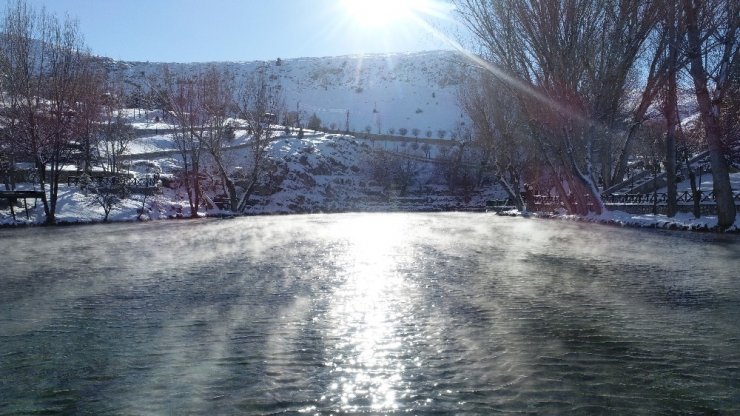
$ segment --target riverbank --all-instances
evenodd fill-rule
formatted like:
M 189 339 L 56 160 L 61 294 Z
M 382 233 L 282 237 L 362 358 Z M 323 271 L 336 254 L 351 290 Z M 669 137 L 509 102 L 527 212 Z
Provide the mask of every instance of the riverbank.
M 679 213 L 672 218 L 665 215 L 641 214 L 632 214 L 620 211 L 607 211 L 601 215 L 591 214 L 584 216 L 542 212 L 524 213 L 514 210 L 497 213 L 498 215 L 509 216 L 523 216 L 544 219 L 594 223 L 612 226 L 679 231 L 707 232 L 740 234 L 740 213 L 736 218 L 735 224 L 726 229 L 720 229 L 717 225 L 717 216 L 706 216 L 697 219 L 690 213 Z
M 235 214 L 217 209 L 199 210 L 197 218 L 209 217 L 364 212 L 484 212 L 488 201 L 506 199 L 506 194 L 500 186 L 491 184 L 462 196 L 460 189 L 450 189 L 435 159 L 443 153 L 436 145 L 431 147 L 426 155 L 420 147 L 411 146 L 399 147 L 398 143 L 377 141 L 369 142 L 346 135 L 335 135 L 313 132 L 302 137 L 280 136 L 270 143 L 267 155 L 271 167 L 252 196 L 246 214 Z M 103 204 L 105 200 L 69 181 L 60 185 L 56 213 L 57 225 L 99 224 L 105 222 L 132 222 L 192 218 L 185 190 L 174 185 L 180 162 L 172 153 L 172 138 L 164 133 L 151 136 L 137 138 L 126 160 L 126 172 L 133 177 L 147 178 L 155 174 L 164 179 L 154 192 L 132 194 L 114 203 L 106 221 Z M 619 211 L 609 211 L 603 215 L 582 217 L 548 213 L 530 214 L 537 218 L 558 219 L 642 228 L 718 232 L 716 216 L 706 216 L 696 220 L 689 213 L 670 218 L 660 215 L 631 214 Z M 26 205 L 16 205 L 14 212 L 0 203 L 0 227 L 43 225 L 46 216 L 39 200 L 28 199 Z M 249 160 L 246 147 L 249 137 L 246 131 L 239 131 L 227 152 L 234 161 Z M 403 186 L 378 173 L 389 170 L 401 160 L 409 176 Z M 216 179 L 212 177 L 202 183 L 211 207 L 216 206 L 210 201 L 223 192 Z M 36 190 L 32 182 L 18 183 L 19 190 Z M 739 220 L 734 226 L 720 232 L 738 232 Z M 701 184 L 704 189 L 711 189 L 711 183 L 704 180 Z M 245 171 L 243 166 L 234 169 L 239 172 Z M 523 215 L 515 211 L 505 215 Z
M 59 226 L 110 223 L 143 222 L 176 219 L 174 220 L 223 217 L 290 215 L 303 214 L 334 213 L 420 212 L 485 212 L 485 201 L 497 196 L 497 189 L 482 191 L 466 198 L 461 196 L 445 195 L 429 195 L 425 197 L 394 197 L 345 192 L 343 196 L 353 196 L 342 200 L 326 198 L 323 194 L 315 193 L 308 197 L 301 197 L 308 193 L 292 192 L 289 198 L 283 195 L 278 198 L 260 197 L 254 198 L 260 202 L 250 207 L 247 212 L 240 214 L 218 209 L 199 210 L 196 217 L 191 217 L 190 206 L 178 190 L 163 188 L 161 193 L 149 196 L 136 195 L 123 199 L 113 207 L 106 221 L 103 209 L 95 199 L 73 187 L 62 185 L 60 189 L 60 194 L 55 225 Z M 43 206 L 38 202 L 28 204 L 28 216 L 24 208 L 16 207 L 14 218 L 9 208 L 0 211 L 0 227 L 46 226 Z M 299 200 L 305 203 L 299 205 Z
M 388 203 L 386 204 L 370 204 L 366 206 L 347 209 L 310 210 L 291 212 L 278 211 L 237 214 L 221 210 L 211 210 L 200 213 L 198 217 L 192 217 L 171 206 L 156 212 L 149 211 L 146 215 L 139 215 L 138 209 L 130 206 L 127 210 L 112 213 L 108 221 L 90 216 L 71 217 L 67 216 L 60 218 L 54 226 L 88 225 L 110 223 L 158 222 L 165 220 L 194 220 L 210 218 L 220 218 L 224 219 L 254 216 L 271 216 L 317 214 L 366 213 L 393 213 L 406 212 L 411 213 L 432 212 L 486 212 L 485 207 L 469 205 L 422 205 L 406 206 Z M 592 214 L 585 216 L 538 212 L 522 212 L 515 210 L 496 212 L 496 215 L 539 219 L 569 221 L 598 224 L 621 227 L 732 234 L 740 234 L 740 215 L 733 226 L 724 230 L 717 228 L 717 216 L 705 216 L 698 219 L 687 213 L 680 213 L 672 218 L 662 215 L 643 214 L 637 215 L 619 211 L 608 211 L 600 215 Z M 41 226 L 48 226 L 42 222 L 36 222 L 19 218 L 16 222 L 0 221 L 0 228 L 11 228 Z

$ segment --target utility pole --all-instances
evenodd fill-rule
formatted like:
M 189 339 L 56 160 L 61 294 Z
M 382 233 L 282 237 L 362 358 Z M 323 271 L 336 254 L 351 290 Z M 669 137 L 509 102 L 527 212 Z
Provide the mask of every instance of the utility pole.
M 300 101 L 298 101 L 296 105 L 296 124 L 298 125 L 294 126 L 299 128 L 301 127 L 300 122 L 300 109 L 299 111 L 300 105 Z

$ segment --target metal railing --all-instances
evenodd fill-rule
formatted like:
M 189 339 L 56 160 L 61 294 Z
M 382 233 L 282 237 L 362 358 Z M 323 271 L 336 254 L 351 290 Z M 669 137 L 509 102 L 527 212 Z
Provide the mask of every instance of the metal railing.
M 667 194 L 662 192 L 657 193 L 637 194 L 614 194 L 602 195 L 602 199 L 605 204 L 666 204 L 668 200 Z M 685 191 L 677 194 L 677 203 L 694 203 L 697 199 L 700 203 L 711 204 L 716 203 L 716 197 L 713 191 L 698 191 L 694 193 L 690 191 Z M 740 192 L 733 192 L 733 199 L 736 205 L 740 205 Z
M 81 182 L 88 180 L 99 186 L 109 186 L 121 184 L 132 187 L 143 188 L 152 188 L 156 187 L 159 178 L 155 176 L 148 176 L 136 178 L 137 177 L 111 176 L 90 176 L 83 180 L 83 176 L 68 176 L 68 186 L 80 186 Z
M 657 193 L 637 194 L 614 194 L 602 195 L 602 200 L 605 205 L 634 205 L 638 206 L 661 205 L 667 205 L 668 197 L 666 193 L 662 192 Z M 693 204 L 695 200 L 704 205 L 711 205 L 716 204 L 716 199 L 714 191 L 697 191 L 695 194 L 690 191 L 685 191 L 677 194 L 677 203 L 682 205 L 689 204 Z M 533 195 L 530 200 L 536 206 L 553 206 L 560 205 L 561 201 L 559 196 L 539 195 Z M 491 208 L 512 205 L 511 201 L 507 199 L 493 200 L 486 201 L 486 206 Z M 733 199 L 736 205 L 740 206 L 740 190 L 733 193 Z M 591 206 L 592 202 L 588 196 L 586 196 L 587 205 Z

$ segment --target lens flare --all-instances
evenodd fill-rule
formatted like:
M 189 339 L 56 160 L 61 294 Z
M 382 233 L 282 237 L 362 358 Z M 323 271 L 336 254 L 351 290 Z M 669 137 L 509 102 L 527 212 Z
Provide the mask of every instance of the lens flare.
M 431 0 L 340 0 L 339 4 L 341 8 L 348 17 L 352 19 L 354 23 L 364 28 L 376 29 L 397 24 L 406 24 L 413 25 L 415 19 L 425 16 L 435 16 L 433 17 L 446 16 L 448 13 L 449 5 Z

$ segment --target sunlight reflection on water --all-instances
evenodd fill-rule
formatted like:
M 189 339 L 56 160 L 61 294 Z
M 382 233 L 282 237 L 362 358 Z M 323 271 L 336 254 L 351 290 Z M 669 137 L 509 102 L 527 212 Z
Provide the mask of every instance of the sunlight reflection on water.
M 737 237 L 653 232 L 470 214 L 348 214 L 246 218 L 234 220 L 0 231 L 6 244 L 0 265 L 0 414 L 251 414 L 483 414 L 500 413 L 593 414 L 738 413 L 740 310 L 740 241 Z
M 348 250 L 338 261 L 344 263 L 347 274 L 345 283 L 334 292 L 329 317 L 330 339 L 335 340 L 327 352 L 334 381 L 327 393 L 329 401 L 339 401 L 342 410 L 355 411 L 368 406 L 375 411 L 398 409 L 397 395 L 402 389 L 401 383 L 404 366 L 399 357 L 403 343 L 398 333 L 397 322 L 403 318 L 398 307 L 408 302 L 406 295 L 408 284 L 396 270 L 406 242 L 405 223 L 401 217 L 380 222 L 370 217 L 363 217 L 337 223 L 334 231 L 349 239 Z

